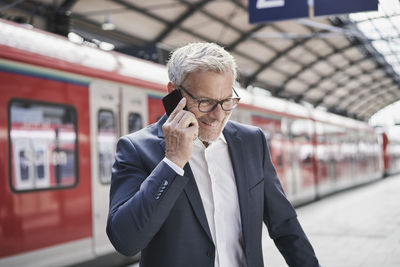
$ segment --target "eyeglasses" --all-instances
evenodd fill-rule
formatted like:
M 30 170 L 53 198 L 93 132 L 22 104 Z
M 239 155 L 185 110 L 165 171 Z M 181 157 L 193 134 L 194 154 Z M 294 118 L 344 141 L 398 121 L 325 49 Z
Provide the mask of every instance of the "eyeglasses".
M 219 104 L 224 111 L 230 111 L 236 108 L 240 99 L 240 98 L 237 93 L 233 87 L 232 88 L 237 97 L 233 97 L 221 100 L 207 99 L 198 99 L 191 94 L 188 90 L 181 86 L 177 86 L 179 90 L 182 90 L 198 103 L 198 108 L 200 112 L 207 113 L 213 111 L 218 105 Z

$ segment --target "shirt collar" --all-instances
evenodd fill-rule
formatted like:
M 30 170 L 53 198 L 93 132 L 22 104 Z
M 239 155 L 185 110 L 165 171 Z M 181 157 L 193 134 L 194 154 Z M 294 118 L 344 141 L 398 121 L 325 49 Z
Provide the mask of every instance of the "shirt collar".
M 225 138 L 223 133 L 221 132 L 220 136 L 217 138 L 220 139 L 226 144 L 227 144 L 227 142 Z

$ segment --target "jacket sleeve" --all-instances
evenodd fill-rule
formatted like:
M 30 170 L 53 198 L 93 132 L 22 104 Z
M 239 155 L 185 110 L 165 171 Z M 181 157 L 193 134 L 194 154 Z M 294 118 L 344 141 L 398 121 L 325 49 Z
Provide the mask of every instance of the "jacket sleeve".
M 319 264 L 313 249 L 300 224 L 297 218 L 297 214 L 291 204 L 286 197 L 280 183 L 275 169 L 272 163 L 265 136 L 261 130 L 260 131 L 263 147 L 263 159 L 264 181 L 264 221 L 267 226 L 270 236 L 290 267 L 317 267 Z
M 151 151 L 138 151 L 133 142 L 127 137 L 122 137 L 117 144 L 116 159 L 113 167 L 110 194 L 110 208 L 107 223 L 107 233 L 111 242 L 119 253 L 129 256 L 133 256 L 143 249 L 151 241 L 162 225 L 168 216 L 177 199 L 188 181 L 187 177 L 177 175 L 175 171 L 163 161 L 160 161 L 156 167 L 152 170 L 147 170 L 148 166 L 144 164 L 141 153 L 151 153 Z

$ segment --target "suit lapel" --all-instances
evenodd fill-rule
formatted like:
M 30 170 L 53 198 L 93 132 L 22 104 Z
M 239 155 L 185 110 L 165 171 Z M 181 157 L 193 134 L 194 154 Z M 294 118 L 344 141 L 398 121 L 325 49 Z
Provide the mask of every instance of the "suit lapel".
M 238 135 L 236 130 L 230 122 L 228 122 L 223 131 L 226 140 L 228 145 L 228 148 L 232 163 L 238 193 L 242 228 L 242 233 L 245 246 L 247 242 L 249 226 L 248 217 L 248 180 L 246 176 L 246 169 L 247 165 L 244 157 L 243 142 Z M 186 164 L 184 168 L 185 172 L 185 176 L 189 177 L 189 181 L 184 190 L 190 202 L 195 214 L 204 230 L 212 242 L 211 233 L 208 224 L 205 212 L 195 179 L 189 164 Z M 165 114 L 158 123 L 158 135 L 160 138 L 160 144 L 165 152 L 165 146 L 164 135 L 162 130 L 162 126 L 168 117 Z
M 162 127 L 165 122 L 167 119 L 168 118 L 166 114 L 165 113 L 157 123 L 157 134 L 160 139 L 160 144 L 164 152 L 165 152 L 165 143 L 164 134 L 162 130 Z
M 190 202 L 195 214 L 199 221 L 202 227 L 207 234 L 209 238 L 211 241 L 213 240 L 211 234 L 208 223 L 203 204 L 201 198 L 194 176 L 190 167 L 189 163 L 187 163 L 184 168 L 186 178 L 187 177 L 189 177 L 189 181 L 185 187 L 184 190 Z
M 184 166 L 185 176 L 189 178 L 189 181 L 185 187 L 184 190 L 194 211 L 194 212 L 200 223 L 202 227 L 211 241 L 212 241 L 212 236 L 208 224 L 205 212 L 199 191 L 195 181 L 195 179 L 191 169 L 189 163 Z M 168 117 L 165 114 L 158 123 L 158 136 L 160 139 L 160 144 L 164 152 L 165 150 L 165 145 L 164 134 L 162 130 L 162 126 Z
M 245 245 L 247 241 L 248 235 L 248 230 L 249 226 L 248 221 L 248 180 L 246 176 L 246 158 L 244 158 L 244 151 L 242 146 L 243 142 L 237 135 L 236 129 L 233 128 L 232 124 L 228 123 L 225 127 L 223 132 L 228 145 L 228 148 L 232 163 L 238 193 L 241 219 L 243 240 Z

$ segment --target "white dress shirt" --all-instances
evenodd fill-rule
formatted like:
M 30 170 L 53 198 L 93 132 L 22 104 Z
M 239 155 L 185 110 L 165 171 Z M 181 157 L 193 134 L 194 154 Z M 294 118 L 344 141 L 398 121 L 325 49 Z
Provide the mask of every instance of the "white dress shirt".
M 215 259 L 215 267 L 242 267 L 246 266 L 242 244 L 243 242 L 239 203 L 235 179 L 227 143 L 222 133 L 220 137 L 206 148 L 202 142 L 197 138 L 194 142 L 193 153 L 189 163 L 194 175 L 197 186 L 198 187 L 213 240 L 216 248 Z M 178 174 L 182 175 L 183 170 L 164 157 L 164 161 L 175 170 Z

